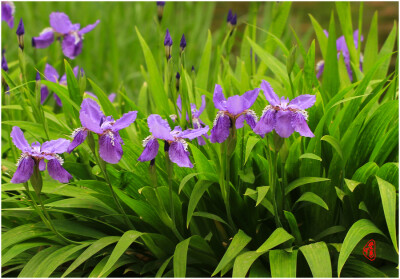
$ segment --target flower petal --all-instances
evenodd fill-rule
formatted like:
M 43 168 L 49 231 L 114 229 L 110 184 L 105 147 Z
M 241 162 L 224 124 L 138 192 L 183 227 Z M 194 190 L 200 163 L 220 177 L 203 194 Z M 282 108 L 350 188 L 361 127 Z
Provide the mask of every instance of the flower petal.
M 226 102 L 227 102 L 222 91 L 222 87 L 218 84 L 217 85 L 216 83 L 213 97 L 213 101 L 216 108 L 220 110 L 225 110 L 227 109 Z
M 186 138 L 190 140 L 192 140 L 207 133 L 209 129 L 208 125 L 203 128 L 193 129 L 188 129 L 179 134 L 179 137 L 182 138 Z
M 245 116 L 243 114 L 241 115 L 236 119 L 235 124 L 236 129 L 239 129 L 243 127 L 244 125 Z
M 110 93 L 108 96 L 108 98 L 110 102 L 114 102 L 114 101 L 116 97 L 116 93 Z
M 55 100 L 57 105 L 61 107 L 62 107 L 62 102 L 60 98 L 59 98 L 57 94 L 53 94 L 53 96 Z
M 229 116 L 225 115 L 219 115 L 216 120 L 214 126 L 211 131 L 211 136 L 210 141 L 213 143 L 217 142 L 220 143 L 224 142 L 228 137 L 230 132 L 231 122 Z
M 137 116 L 137 111 L 131 111 L 129 112 L 124 114 L 120 119 L 116 120 L 116 121 L 112 127 L 112 130 L 115 131 L 115 132 L 127 127 L 132 124 L 135 120 Z
M 12 178 L 10 182 L 15 184 L 22 183 L 23 183 L 29 180 L 33 172 L 35 163 L 33 159 L 32 158 L 28 156 L 29 157 L 22 158 L 19 162 L 17 169 Z
M 56 69 L 49 64 L 46 64 L 45 66 L 44 73 L 46 80 L 56 83 L 58 82 L 59 76 L 59 75 Z
M 227 111 L 232 114 L 235 115 L 239 114 L 244 111 L 244 106 L 242 98 L 238 95 L 235 95 L 228 98 L 226 104 Z
M 206 144 L 205 139 L 201 136 L 202 137 L 197 137 L 198 144 L 201 146 Z
M 89 32 L 95 28 L 100 22 L 100 20 L 98 20 L 93 24 L 87 25 L 86 27 L 82 28 L 79 32 L 80 35 L 82 35 Z
M 61 138 L 56 140 L 47 141 L 42 144 L 41 149 L 42 152 L 51 153 L 56 153 L 58 154 L 66 152 L 69 145 L 70 145 L 70 141 L 66 139 Z
M 260 88 L 254 88 L 256 89 L 245 92 L 243 95 L 240 96 L 242 100 L 243 104 L 244 110 L 251 109 L 249 108 L 253 105 L 257 98 L 260 91 Z
M 180 141 L 175 141 L 170 144 L 169 151 L 168 150 L 170 160 L 175 163 L 179 166 L 182 167 L 186 167 L 193 168 L 193 166 L 189 158 L 189 153 L 185 148 L 184 144 Z
M 14 10 L 13 3 L 7 2 L 2 2 L 1 5 L 1 14 L 2 20 L 6 21 L 10 28 L 12 29 L 14 25 L 14 16 L 13 18 Z
M 294 127 L 295 131 L 299 133 L 301 136 L 310 137 L 314 137 L 314 135 L 308 126 L 305 117 L 300 113 L 293 113 L 292 118 L 292 126 Z
M 78 146 L 84 142 L 87 136 L 88 131 L 84 128 L 80 128 L 76 130 L 76 132 L 72 135 L 74 136 L 73 140 L 69 145 L 67 149 L 67 152 L 70 153 Z
M 171 129 L 167 121 L 161 118 L 162 117 L 156 114 L 151 114 L 147 119 L 148 126 L 150 131 L 155 138 L 166 140 L 174 140 L 174 139 L 170 133 Z
M 265 134 L 270 132 L 275 128 L 276 124 L 276 112 L 275 110 L 267 109 L 263 114 L 260 119 L 256 125 L 254 129 L 254 132 L 259 135 L 265 135 Z
M 150 140 L 148 140 L 142 153 L 138 159 L 138 161 L 144 162 L 153 160 L 156 156 L 158 152 L 159 146 L 159 144 L 156 138 L 150 138 Z
M 206 102 L 205 97 L 207 96 L 203 95 L 200 97 L 202 98 L 202 102 L 200 107 L 196 115 L 197 118 L 200 117 L 200 116 L 204 110 L 206 106 Z
M 317 73 L 316 75 L 317 79 L 320 78 L 323 72 L 324 68 L 324 61 L 322 60 L 318 62 L 316 67 Z
M 73 59 L 81 53 L 83 45 L 83 42 L 81 37 L 78 38 L 75 36 L 67 34 L 68 35 L 65 35 L 63 40 L 62 43 L 62 49 L 65 56 L 71 59 Z
M 10 136 L 11 137 L 14 144 L 17 148 L 23 152 L 25 152 L 31 150 L 31 148 L 29 145 L 29 144 L 25 138 L 23 133 L 21 129 L 17 126 L 14 126 L 12 129 Z
M 44 159 L 43 159 L 39 161 L 39 170 L 41 171 L 45 171 L 46 167 L 46 163 L 45 163 Z
M 50 26 L 57 32 L 62 34 L 66 34 L 72 30 L 73 28 L 73 26 L 69 18 L 65 13 L 59 12 L 54 12 L 50 14 Z
M 42 85 L 41 88 L 41 104 L 43 104 L 46 99 L 47 98 L 49 94 L 49 90 L 48 90 L 47 86 Z
M 292 118 L 293 112 L 289 111 L 278 111 L 276 114 L 276 123 L 275 130 L 279 136 L 283 138 L 287 138 L 294 132 L 294 128 L 292 125 Z
M 48 161 L 47 166 L 49 175 L 54 179 L 57 180 L 62 183 L 68 183 L 72 178 L 71 174 L 70 174 L 65 170 L 57 159 L 52 159 Z
M 112 164 L 115 164 L 119 162 L 123 154 L 123 151 L 120 143 L 121 141 L 120 137 L 118 133 L 112 133 L 112 136 L 109 132 L 99 137 L 99 153 L 101 158 L 105 161 Z
M 87 98 L 82 101 L 80 113 L 80 119 L 83 126 L 92 131 L 96 133 L 102 133 L 102 131 L 100 127 L 100 123 L 103 118 L 106 118 L 100 109 L 100 108 L 97 102 L 89 98 Z
M 314 104 L 316 101 L 316 95 L 304 94 L 295 98 L 289 103 L 289 107 L 292 107 L 303 110 L 309 108 L 314 105 Z
M 278 96 L 273 90 L 271 86 L 267 81 L 263 80 L 260 86 L 263 91 L 266 98 L 269 103 L 273 106 L 278 106 L 280 103 L 279 97 Z
M 32 37 L 32 46 L 35 48 L 40 48 L 38 49 L 46 48 L 51 45 L 54 41 L 54 34 L 52 30 L 48 30 L 50 31 L 43 32 L 37 37 Z
M 177 98 L 176 104 L 177 104 L 179 114 L 182 110 L 182 100 L 180 94 L 179 94 Z

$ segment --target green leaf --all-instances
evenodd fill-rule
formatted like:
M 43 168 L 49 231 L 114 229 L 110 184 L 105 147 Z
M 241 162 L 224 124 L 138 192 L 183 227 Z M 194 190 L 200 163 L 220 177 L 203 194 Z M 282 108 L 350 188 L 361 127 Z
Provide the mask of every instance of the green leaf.
M 1 243 L 1 248 L 3 252 L 7 248 L 13 246 L 18 243 L 22 242 L 26 240 L 38 237 L 48 236 L 48 235 L 52 234 L 49 230 L 41 228 L 40 228 L 35 224 L 26 224 L 14 228 L 2 234 Z
M 299 249 L 303 254 L 307 261 L 312 273 L 313 277 L 332 277 L 332 268 L 331 261 L 329 253 L 327 246 L 324 242 L 313 243 L 308 245 L 302 246 Z
M 70 98 L 76 103 L 79 104 L 82 102 L 82 96 L 80 95 L 80 91 L 78 83 L 73 71 L 70 65 L 67 61 L 68 60 L 64 59 L 65 69 L 65 71 L 67 79 L 68 89 Z
M 242 230 L 238 230 L 240 231 L 233 237 L 232 241 L 224 255 L 216 268 L 211 276 L 214 276 L 219 272 L 235 258 L 245 247 L 251 240 L 251 237 L 247 236 Z
M 163 277 L 162 276 L 170 261 L 173 257 L 172 255 L 171 257 L 170 257 L 167 259 L 165 261 L 161 266 L 157 272 L 155 276 L 157 278 Z
M 36 254 L 26 263 L 24 267 L 19 274 L 18 277 L 21 278 L 33 277 L 33 275 L 36 270 L 39 266 L 41 262 L 47 258 L 52 253 L 60 248 L 59 246 L 51 246 L 41 251 Z
M 190 241 L 191 238 L 189 238 L 184 240 L 177 244 L 176 248 L 174 253 L 173 262 L 174 277 L 181 278 L 186 277 L 186 276 L 187 254 Z
M 315 154 L 311 153 L 306 153 L 302 154 L 299 158 L 300 159 L 310 159 L 315 160 L 322 161 L 322 158 L 319 156 Z
M 302 243 L 302 239 L 301 234 L 299 230 L 297 221 L 293 213 L 284 210 L 284 215 L 288 222 L 291 230 L 292 235 L 295 237 L 295 241 L 297 245 L 300 245 Z
M 312 192 L 307 192 L 303 194 L 302 195 L 295 203 L 293 207 L 298 203 L 304 201 L 316 204 L 327 210 L 329 210 L 328 206 L 323 199 L 314 193 Z
M 367 235 L 373 233 L 379 234 L 385 236 L 382 231 L 377 228 L 370 220 L 365 219 L 361 219 L 352 225 L 347 234 L 345 238 L 339 254 L 337 272 L 339 276 L 344 265 L 357 243 Z
M 395 21 L 392 29 L 389 35 L 383 45 L 378 55 L 377 60 L 379 60 L 388 55 L 392 56 L 391 55 L 396 41 L 397 33 L 397 25 Z M 382 64 L 376 73 L 374 77 L 376 79 L 383 79 L 386 77 L 390 64 L 390 58 L 383 63 Z
M 108 95 L 98 86 L 90 79 L 88 79 L 89 83 L 90 83 L 95 95 L 97 96 L 105 115 L 108 116 L 113 116 L 115 120 L 119 118 L 119 115 L 117 111 L 113 105 L 108 98 Z
M 192 192 L 190 196 L 187 213 L 187 222 L 186 224 L 188 228 L 192 217 L 194 211 L 199 201 L 203 195 L 206 190 L 214 183 L 209 181 L 203 180 L 199 180 L 195 185 Z
M 258 253 L 263 253 L 289 240 L 295 238 L 287 232 L 282 228 L 277 228 L 268 238 L 257 250 Z
M 323 58 L 324 59 L 326 59 L 326 52 L 328 44 L 328 38 L 325 34 L 322 27 L 320 25 L 310 13 L 309 16 L 310 18 L 316 34 L 317 36 L 318 41 Z
M 356 187 L 362 183 L 357 181 L 347 179 L 343 179 L 345 180 L 345 183 L 350 191 L 353 192 Z
M 180 193 L 188 181 L 192 178 L 200 174 L 198 173 L 191 173 L 187 175 L 182 179 L 180 184 L 179 187 L 178 193 Z
M 194 144 L 188 143 L 195 162 L 195 167 L 199 174 L 199 179 L 204 179 L 216 182 L 219 182 L 217 174 L 216 176 L 216 171 L 214 167 L 212 166 L 207 158 Z
M 7 252 L 3 253 L 2 254 L 2 258 L 1 263 L 2 267 L 7 266 L 6 263 L 23 252 L 32 248 L 38 247 L 41 246 L 45 246 L 49 245 L 49 243 L 43 242 L 25 242 L 27 243 L 16 244 L 18 245 L 13 245 Z
M 395 249 L 398 254 L 398 250 L 396 236 L 396 211 L 397 213 L 396 204 L 396 190 L 394 186 L 390 183 L 376 176 L 379 187 L 380 194 L 385 217 L 391 239 Z
M 300 186 L 307 184 L 321 182 L 325 181 L 329 181 L 331 179 L 326 178 L 316 177 L 302 177 L 288 184 L 285 190 L 285 195 L 289 194 L 291 191 Z
M 207 39 L 203 50 L 199 68 L 196 78 L 196 85 L 197 87 L 202 89 L 207 90 L 208 80 L 208 78 L 210 71 L 211 54 L 212 48 L 212 37 L 211 32 L 212 31 L 208 30 Z M 196 97 L 196 102 L 198 101 Z M 200 96 L 198 99 L 200 100 Z
M 153 100 L 157 108 L 161 111 L 158 112 L 166 116 L 170 114 L 169 109 L 168 102 L 168 98 L 163 85 L 164 85 L 163 80 L 153 56 L 145 40 L 144 40 L 137 27 L 135 25 L 135 29 L 139 39 L 146 62 L 148 72 L 149 82 L 149 86 L 152 93 Z
M 119 240 L 106 264 L 98 277 L 102 277 L 102 275 L 106 273 L 119 259 L 123 254 L 135 240 L 143 234 L 143 233 L 137 231 L 131 230 L 124 233 Z
M 328 142 L 336 151 L 343 160 L 343 153 L 341 148 L 340 143 L 337 139 L 329 135 L 326 135 L 322 137 L 321 140 Z
M 269 258 L 271 270 L 271 277 L 287 277 L 291 278 L 296 277 L 297 261 L 297 256 L 298 250 L 294 250 L 291 252 L 287 252 L 284 250 L 271 250 L 269 253 Z
M 378 52 L 378 14 L 376 10 L 371 21 L 371 23 L 368 35 L 366 42 L 364 51 L 364 55 L 363 66 L 364 72 L 369 72 L 373 65 L 377 60 Z
M 353 35 L 353 33 L 351 13 L 350 3 L 342 1 L 343 2 L 335 2 L 337 10 L 339 20 L 343 34 L 345 38 L 346 45 L 347 45 L 351 60 L 356 66 L 357 69 L 359 66 L 359 60 L 355 46 Z
M 329 235 L 335 234 L 341 232 L 346 231 L 346 228 L 342 226 L 332 226 L 320 233 L 316 236 L 313 238 L 317 241 Z
M 270 188 L 270 186 L 261 186 L 257 187 L 257 194 L 258 192 L 256 206 L 258 206 L 263 200 L 268 192 Z
M 79 266 L 105 247 L 113 243 L 117 242 L 120 238 L 121 237 L 113 236 L 107 236 L 96 241 L 92 244 L 74 261 L 62 275 L 61 277 L 65 277 L 73 271 Z
M 230 226 L 222 218 L 214 214 L 206 212 L 202 212 L 198 211 L 196 212 L 194 212 L 192 216 L 194 216 L 206 218 L 214 220 L 222 223 L 228 226 Z
M 236 257 L 233 268 L 233 272 L 232 277 L 235 278 L 244 278 L 248 272 L 248 271 L 254 262 L 264 253 L 253 251 L 249 251 L 241 254 L 237 257 Z
M 245 155 L 245 159 L 244 163 L 245 165 L 255 145 L 259 142 L 260 138 L 258 137 L 250 136 L 247 141 L 246 146 Z

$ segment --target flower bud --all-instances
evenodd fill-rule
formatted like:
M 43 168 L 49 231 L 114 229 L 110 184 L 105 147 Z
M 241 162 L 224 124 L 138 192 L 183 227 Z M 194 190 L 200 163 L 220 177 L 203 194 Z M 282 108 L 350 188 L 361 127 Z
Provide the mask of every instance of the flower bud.
M 21 18 L 17 28 L 16 33 L 18 37 L 18 40 L 19 46 L 21 49 L 22 51 L 24 48 L 24 32 L 25 34 L 24 26 L 22 18 Z
M 185 36 L 183 33 L 180 43 L 180 47 L 181 53 L 183 52 L 186 46 L 186 41 Z
M 169 60 L 171 58 L 172 46 L 173 42 L 170 34 L 168 29 L 167 28 L 165 38 L 164 40 L 165 52 L 167 60 Z
M 180 85 L 180 76 L 179 72 L 177 72 L 176 77 L 176 91 L 179 91 Z
M 165 1 L 158 1 L 156 2 L 157 8 L 157 15 L 159 22 L 161 22 L 163 15 L 164 8 L 165 4 Z

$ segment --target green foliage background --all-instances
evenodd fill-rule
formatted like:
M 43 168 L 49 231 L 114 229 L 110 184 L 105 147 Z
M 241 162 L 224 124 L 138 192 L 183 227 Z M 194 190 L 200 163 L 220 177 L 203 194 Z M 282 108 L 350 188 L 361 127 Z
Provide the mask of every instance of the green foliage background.
M 166 3 L 162 24 L 157 24 L 155 3 L 16 2 L 17 15 L 23 15 L 26 30 L 24 55 L 18 52 L 15 33 L 2 23 L 2 39 L 10 69 L 9 73 L 1 72 L 11 91 L 9 95 L 2 93 L 2 276 L 39 277 L 103 277 L 107 276 L 188 277 L 230 276 L 239 277 L 332 277 L 343 276 L 366 277 L 398 277 L 398 67 L 389 72 L 390 60 L 397 60 L 397 23 L 383 43 L 378 41 L 378 14 L 374 15 L 367 30 L 362 30 L 364 41 L 358 50 L 349 43 L 354 79 L 349 80 L 342 56 L 337 58 L 336 39 L 340 34 L 352 39 L 353 30 L 363 26 L 361 4 L 359 17 L 351 22 L 350 3 L 335 3 L 329 23 L 319 24 L 313 15 L 308 16 L 313 28 L 311 45 L 305 37 L 300 38 L 287 23 L 292 3 L 251 3 L 248 14 L 239 18 L 240 29 L 231 33 L 225 24 L 209 32 L 216 3 Z M 309 139 L 295 134 L 284 141 L 271 132 L 265 140 L 254 134 L 248 126 L 238 131 L 235 152 L 225 169 L 223 146 L 209 143 L 202 147 L 193 142 L 189 144 L 193 169 L 174 167 L 172 177 L 165 168 L 164 152 L 160 152 L 155 161 L 159 187 L 153 188 L 149 175 L 149 164 L 136 161 L 143 149 L 141 141 L 149 134 L 146 119 L 149 114 L 157 113 L 166 118 L 171 114 L 177 114 L 173 100 L 175 93 L 175 73 L 178 69 L 181 74 L 180 92 L 184 101 L 199 104 L 201 95 L 206 95 L 207 107 L 201 118 L 210 127 L 217 111 L 211 101 L 215 83 L 221 84 L 227 96 L 239 94 L 259 86 L 262 79 L 269 81 L 278 95 L 293 98 L 301 94 L 316 94 L 317 104 L 309 110 L 309 125 L 316 137 Z M 29 193 L 23 185 L 9 183 L 19 154 L 9 137 L 12 125 L 22 127 L 29 142 L 69 137 L 74 129 L 79 127 L 79 107 L 85 91 L 95 92 L 106 115 L 120 116 L 130 110 L 138 110 L 138 120 L 121 134 L 125 142 L 123 158 L 119 164 L 106 166 L 111 184 L 134 227 L 128 226 L 113 200 L 101 169 L 86 143 L 70 154 L 64 154 L 64 166 L 75 178 L 68 184 L 60 184 L 44 173 L 42 191 L 38 196 L 29 185 Z M 48 16 L 51 11 L 67 12 L 73 23 L 79 22 L 83 26 L 101 20 L 97 28 L 85 35 L 83 53 L 74 60 L 64 60 L 58 42 L 47 49 L 34 50 L 30 46 L 30 39 L 48 25 Z M 56 108 L 51 97 L 43 106 L 37 105 L 39 93 L 34 81 L 36 67 L 42 74 L 46 61 L 67 74 L 69 87 L 42 81 L 63 100 L 64 107 Z M 165 65 L 163 39 L 166 27 L 171 31 L 173 42 L 172 65 Z M 73 241 L 65 241 L 44 223 L 36 206 L 42 201 L 56 230 Z M 231 221 L 227 215 L 224 201 L 226 194 L 221 181 L 229 168 Z M 372 237 L 376 242 L 376 260 L 371 262 L 362 255 L 362 248 Z M 325 73 L 319 81 L 315 76 L 316 54 L 320 51 L 325 62 Z M 297 55 L 293 69 L 288 75 L 287 60 L 295 43 Z M 76 64 L 84 68 L 86 75 L 77 80 L 69 73 Z M 261 94 L 252 108 L 260 115 L 267 102 Z M 178 46 L 183 32 L 189 45 L 180 59 Z M 173 203 L 175 218 L 171 218 L 169 184 L 173 189 Z M 111 92 L 117 92 L 117 101 L 111 104 L 106 97 Z M 358 69 L 361 54 L 363 58 L 363 72 Z M 278 186 L 275 194 L 270 190 L 273 183 Z M 329 31 L 329 39 L 322 33 L 323 28 Z M 180 119 L 181 126 L 188 127 L 185 119 Z M 278 217 L 272 208 L 277 203 Z M 278 218 L 283 227 L 276 226 Z

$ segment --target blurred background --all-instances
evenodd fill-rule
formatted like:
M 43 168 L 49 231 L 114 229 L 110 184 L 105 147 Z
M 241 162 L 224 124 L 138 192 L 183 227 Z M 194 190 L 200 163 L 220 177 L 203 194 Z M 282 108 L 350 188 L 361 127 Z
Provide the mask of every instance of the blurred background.
M 225 20 L 229 9 L 238 14 L 238 28 L 235 36 L 237 43 L 233 47 L 232 52 L 237 55 L 249 14 L 257 13 L 257 40 L 260 44 L 266 41 L 267 33 L 272 17 L 272 6 L 275 2 L 166 2 L 162 20 L 159 24 L 157 17 L 157 7 L 155 2 L 38 2 L 15 2 L 16 10 L 13 30 L 2 22 L 2 49 L 6 50 L 6 58 L 12 71 L 17 65 L 17 38 L 15 32 L 19 19 L 23 18 L 25 25 L 25 53 L 36 63 L 43 59 L 61 70 L 62 55 L 60 46 L 58 42 L 45 49 L 35 49 L 31 47 L 31 38 L 38 35 L 45 28 L 49 26 L 49 14 L 54 11 L 67 13 L 73 23 L 80 23 L 82 27 L 101 19 L 101 23 L 92 31 L 85 35 L 82 53 L 75 59 L 69 61 L 72 67 L 79 65 L 85 70 L 86 75 L 100 85 L 107 93 L 114 92 L 123 84 L 129 95 L 136 96 L 143 82 L 141 67 L 145 62 L 135 29 L 136 25 L 150 48 L 156 60 L 163 61 L 163 42 L 166 28 L 169 28 L 173 41 L 173 59 L 176 58 L 175 65 L 177 69 L 180 38 L 184 32 L 187 42 L 187 48 L 185 52 L 186 68 L 198 67 L 207 36 L 207 29 L 211 30 L 213 38 L 213 55 L 218 44 L 229 29 Z M 281 39 L 290 48 L 296 41 L 290 26 L 295 30 L 307 50 L 315 36 L 309 17 L 309 13 L 320 23 L 323 28 L 328 29 L 330 13 L 335 11 L 335 2 L 293 2 L 290 11 L 289 21 Z M 363 49 L 370 23 L 374 12 L 378 11 L 379 44 L 382 45 L 398 17 L 398 2 L 365 2 L 362 7 L 362 32 L 364 37 Z M 358 24 L 361 2 L 352 2 L 353 30 Z M 337 36 L 342 34 L 336 17 Z M 317 48 L 316 61 L 321 58 L 318 46 Z M 231 64 L 235 62 L 231 55 Z M 393 69 L 395 61 L 391 61 Z M 162 62 L 158 65 L 162 68 Z

